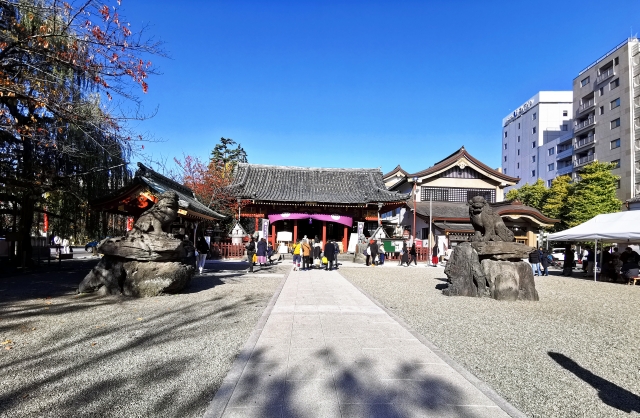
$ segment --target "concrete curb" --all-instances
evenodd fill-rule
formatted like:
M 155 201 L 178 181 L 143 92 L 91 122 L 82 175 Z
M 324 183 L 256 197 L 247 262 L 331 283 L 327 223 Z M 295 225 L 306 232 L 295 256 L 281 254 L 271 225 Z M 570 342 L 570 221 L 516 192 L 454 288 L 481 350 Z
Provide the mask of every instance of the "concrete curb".
M 220 387 L 206 409 L 203 418 L 221 418 L 246 365 L 268 319 L 279 296 L 291 272 L 291 269 L 285 276 L 276 290 L 262 314 L 247 341 L 236 358 L 231 368 L 225 377 Z
M 494 390 L 484 382 L 479 379 L 465 368 L 448 355 L 442 351 L 430 341 L 410 327 L 405 321 L 392 311 L 391 311 L 379 302 L 367 292 L 341 275 L 346 280 L 367 297 L 375 304 L 383 310 L 439 357 L 447 364 L 460 374 L 475 387 L 480 391 L 511 417 L 516 418 L 527 418 L 527 416 L 507 401 Z

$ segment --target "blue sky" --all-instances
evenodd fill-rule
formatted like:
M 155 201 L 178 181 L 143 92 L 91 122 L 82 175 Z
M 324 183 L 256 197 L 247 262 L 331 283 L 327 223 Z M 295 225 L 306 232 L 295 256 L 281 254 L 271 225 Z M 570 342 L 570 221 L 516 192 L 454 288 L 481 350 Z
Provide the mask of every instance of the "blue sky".
M 142 96 L 145 110 L 159 109 L 156 116 L 133 127 L 164 142 L 145 144 L 145 151 L 155 159 L 169 161 L 186 153 L 206 159 L 221 136 L 234 139 L 246 149 L 250 163 L 330 167 L 380 167 L 385 173 L 400 164 L 409 171 L 422 170 L 464 145 L 473 155 L 494 168 L 501 164 L 501 119 L 540 90 L 570 90 L 573 78 L 585 67 L 632 34 L 640 31 L 640 4 L 636 1 L 420 1 L 316 1 L 148 1 L 122 0 L 122 11 L 134 30 L 149 23 L 148 35 L 163 40 L 170 59 L 154 58 L 154 63 L 163 74 L 149 78 L 149 93 Z

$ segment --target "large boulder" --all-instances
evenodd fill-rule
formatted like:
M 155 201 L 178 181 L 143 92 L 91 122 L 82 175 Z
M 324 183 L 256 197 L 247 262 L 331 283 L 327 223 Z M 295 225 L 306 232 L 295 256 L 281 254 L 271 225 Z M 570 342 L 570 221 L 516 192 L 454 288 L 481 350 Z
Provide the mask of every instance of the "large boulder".
M 142 234 L 134 235 L 132 234 L 122 237 L 108 239 L 102 242 L 98 247 L 98 252 L 103 254 L 132 260 L 145 261 L 179 261 L 187 255 L 184 246 L 184 241 L 176 238 L 169 234 L 161 233 L 155 233 L 153 234 Z
M 186 265 L 179 262 L 150 262 L 128 261 L 123 266 L 126 273 L 126 278 L 123 284 L 123 294 L 130 296 L 141 297 L 150 297 L 179 292 L 187 286 L 195 272 L 195 265 Z
M 487 296 L 497 300 L 523 300 L 538 301 L 539 297 L 537 293 L 531 266 L 523 260 L 533 248 L 525 245 L 512 242 L 497 242 L 483 242 L 463 243 L 457 246 L 452 253 L 445 269 L 445 273 L 448 278 L 448 287 L 442 290 L 445 295 L 452 296 Z
M 120 294 L 124 283 L 125 273 L 123 266 L 125 260 L 104 256 L 99 262 L 89 273 L 80 284 L 78 290 L 79 293 L 91 293 L 99 290 L 103 294 L 115 295 Z

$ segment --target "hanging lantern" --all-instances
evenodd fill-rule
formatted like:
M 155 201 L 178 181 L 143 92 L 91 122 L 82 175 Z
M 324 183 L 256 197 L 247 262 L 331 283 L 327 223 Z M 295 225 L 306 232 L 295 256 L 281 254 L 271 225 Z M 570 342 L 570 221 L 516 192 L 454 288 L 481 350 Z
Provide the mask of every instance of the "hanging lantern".
M 132 217 L 127 217 L 126 230 L 127 232 L 132 230 L 134 225 L 134 218 Z

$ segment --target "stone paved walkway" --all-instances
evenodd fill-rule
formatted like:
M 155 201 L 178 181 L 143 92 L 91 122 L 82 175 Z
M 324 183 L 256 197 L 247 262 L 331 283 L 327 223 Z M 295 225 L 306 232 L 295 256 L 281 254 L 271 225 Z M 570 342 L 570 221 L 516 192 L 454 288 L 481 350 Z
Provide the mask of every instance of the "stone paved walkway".
M 236 380 L 229 398 L 217 403 L 219 411 L 207 411 L 207 416 L 242 417 L 510 417 L 502 408 L 510 410 L 512 415 L 519 415 L 513 408 L 494 394 L 485 394 L 338 273 L 339 272 L 313 271 L 291 272 L 251 352 L 244 353 L 244 367 Z

